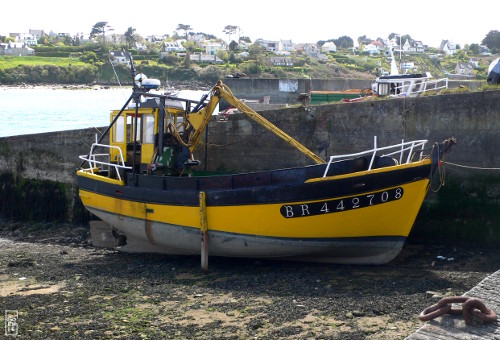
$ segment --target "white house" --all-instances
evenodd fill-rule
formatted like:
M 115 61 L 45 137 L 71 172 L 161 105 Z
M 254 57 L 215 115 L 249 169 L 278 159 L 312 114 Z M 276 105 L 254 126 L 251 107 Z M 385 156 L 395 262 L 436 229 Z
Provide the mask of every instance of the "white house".
M 29 30 L 29 34 L 33 35 L 36 38 L 34 39 L 39 39 L 41 37 L 45 35 L 44 30 L 30 29 Z
M 24 43 L 25 44 L 29 46 L 36 46 L 37 44 L 37 40 L 35 36 L 31 34 L 25 33 L 21 33 L 23 34 L 20 34 L 15 38 L 16 42 Z
M 194 41 L 196 43 L 200 43 L 206 40 L 206 38 L 205 34 L 201 33 L 191 33 L 188 35 L 190 40 Z
M 149 36 L 148 36 L 144 39 L 148 42 L 157 43 L 161 43 L 166 37 L 162 35 L 151 35 Z
M 144 44 L 137 42 L 134 43 L 134 48 L 138 51 L 147 51 L 147 47 Z
M 280 57 L 276 56 L 271 56 L 268 61 L 269 65 L 274 66 L 283 66 L 292 67 L 293 65 L 293 61 L 291 57 L 287 57 L 281 56 Z
M 470 76 L 474 75 L 473 69 L 473 65 L 469 63 L 462 63 L 458 62 L 456 67 L 455 68 L 455 73 L 461 75 L 466 76 Z
M 129 60 L 126 54 L 122 51 L 110 51 L 111 61 L 111 62 L 113 65 L 124 64 L 129 64 Z
M 490 50 L 487 46 L 483 45 L 479 45 L 480 55 L 489 55 L 487 56 L 491 55 L 491 51 Z
M 271 51 L 269 52 L 277 51 L 279 48 L 279 43 L 278 41 L 274 41 L 259 39 L 258 39 L 254 42 L 262 45 L 265 49 L 267 51 Z
M 211 41 L 205 43 L 205 53 L 208 55 L 216 55 L 218 50 L 226 50 L 225 46 L 223 42 Z
M 168 55 L 172 53 L 182 53 L 186 51 L 184 47 L 179 42 L 175 41 L 176 42 L 163 42 L 163 44 L 159 52 L 159 58 L 162 59 L 166 57 Z
M 175 52 L 185 52 L 185 49 L 183 45 L 182 47 L 182 44 L 176 41 L 172 42 L 163 42 L 163 45 L 161 49 L 161 52 L 168 52 L 166 53 Z
M 411 44 L 409 40 L 407 38 L 406 40 L 402 47 L 402 51 L 405 52 L 409 52 L 411 47 Z
M 335 43 L 333 42 L 326 42 L 321 48 L 321 50 L 323 53 L 336 52 L 337 48 Z
M 479 67 L 479 63 L 480 59 L 478 58 L 472 58 L 472 56 L 469 60 L 469 64 L 471 64 L 474 68 L 478 68 Z
M 425 47 L 421 41 L 411 40 L 409 40 L 407 39 L 402 47 L 402 51 L 410 53 L 424 53 L 425 51 Z
M 307 55 L 314 58 L 318 58 L 320 51 L 319 47 L 314 43 L 300 43 L 295 46 L 297 51 L 302 51 Z
M 456 45 L 454 42 L 446 40 L 443 40 L 440 45 L 440 50 L 444 53 L 449 54 L 447 55 L 452 55 L 457 52 Z
M 219 58 L 215 55 L 203 54 L 194 54 L 190 55 L 190 60 L 194 62 L 207 63 L 214 63 L 219 64 L 224 62 L 223 60 Z
M 425 47 L 422 42 L 422 41 L 413 40 L 409 43 L 411 44 L 409 52 L 412 53 L 424 53 L 425 51 Z
M 34 49 L 30 48 L 27 44 L 19 42 L 8 42 L 10 43 L 0 44 L 0 55 L 17 56 L 27 56 L 34 55 Z
M 380 53 L 380 49 L 378 45 L 372 43 L 365 45 L 365 47 L 363 48 L 363 52 L 366 52 L 370 54 L 371 55 L 375 54 L 379 54 Z
M 289 52 L 294 50 L 294 45 L 292 42 L 292 40 L 280 40 L 278 44 L 278 51 L 287 51 Z

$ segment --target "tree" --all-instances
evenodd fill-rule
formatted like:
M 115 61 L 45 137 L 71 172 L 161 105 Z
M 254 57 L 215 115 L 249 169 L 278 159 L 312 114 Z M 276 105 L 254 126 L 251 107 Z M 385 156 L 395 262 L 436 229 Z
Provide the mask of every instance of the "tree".
M 496 30 L 491 30 L 482 41 L 481 44 L 486 45 L 489 49 L 493 49 L 500 50 L 500 32 Z
M 191 53 L 188 51 L 187 50 L 185 56 L 183 60 L 182 67 L 186 69 L 189 69 L 191 64 Z
M 343 49 L 352 48 L 354 45 L 352 38 L 351 38 L 347 36 L 343 36 L 333 41 L 337 47 Z
M 258 61 L 261 59 L 265 52 L 265 48 L 260 44 L 256 43 L 251 44 L 248 49 L 249 57 L 251 59 Z
M 229 50 L 233 52 L 237 50 L 236 49 L 238 48 L 238 43 L 236 43 L 233 39 L 229 45 Z
M 96 53 L 92 51 L 87 51 L 83 53 L 84 54 L 80 57 L 80 61 L 87 63 L 93 64 L 97 62 L 98 60 Z
M 252 43 L 251 39 L 247 36 L 243 36 L 241 37 L 240 37 L 239 41 L 242 41 L 246 43 L 250 44 Z
M 105 37 L 105 33 L 114 30 L 108 24 L 108 22 L 97 22 L 92 28 L 90 35 L 91 37 L 95 37 L 102 34 L 103 47 L 104 46 L 105 46 L 106 41 Z
M 223 32 L 228 35 L 228 41 L 232 40 L 231 39 L 231 35 L 235 34 L 237 29 L 238 29 L 238 26 L 231 25 L 227 25 L 224 29 Z
M 358 37 L 358 39 L 357 40 L 359 45 L 366 45 L 371 43 L 372 39 L 366 37 L 366 35 L 365 35 Z
M 181 30 L 179 31 L 184 31 L 185 35 L 185 39 L 187 40 L 188 36 L 188 31 L 192 30 L 193 29 L 189 26 L 191 25 L 179 24 L 178 25 L 176 29 L 177 31 Z
M 474 43 L 469 45 L 469 50 L 472 54 L 476 54 L 476 55 L 480 53 L 481 50 L 480 49 L 479 44 L 476 44 Z
M 216 54 L 216 58 L 217 56 L 218 58 L 224 60 L 222 61 L 227 61 L 228 59 L 228 53 L 224 50 L 217 50 Z
M 136 29 L 131 27 L 130 26 L 124 34 L 125 38 L 129 48 L 132 48 L 133 44 L 137 41 L 135 33 Z
M 194 53 L 196 49 L 196 45 L 194 41 L 187 41 L 183 43 L 184 48 L 188 51 L 192 53 L 193 51 Z

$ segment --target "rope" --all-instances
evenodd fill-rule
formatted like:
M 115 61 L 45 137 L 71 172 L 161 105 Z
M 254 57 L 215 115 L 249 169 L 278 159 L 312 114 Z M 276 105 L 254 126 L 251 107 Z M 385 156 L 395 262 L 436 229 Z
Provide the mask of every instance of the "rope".
M 438 164 L 437 168 L 439 176 L 439 184 L 437 188 L 435 189 L 432 188 L 432 181 L 431 184 L 431 191 L 436 192 L 437 192 L 444 186 L 445 182 L 446 173 L 444 163 L 445 165 L 444 158 L 444 152 L 441 158 L 437 160 L 437 164 Z M 437 152 L 438 158 L 440 153 L 439 147 L 440 147 L 439 143 L 435 143 L 435 147 L 437 148 Z M 442 164 L 439 163 L 442 162 Z
M 500 170 L 500 168 L 481 167 L 469 166 L 457 164 L 456 163 L 446 162 L 443 161 L 443 163 L 444 163 L 458 167 L 469 169 L 480 170 Z
M 111 65 L 116 78 L 118 83 L 121 88 L 122 86 L 120 82 L 119 78 L 115 70 L 115 68 L 108 54 L 108 59 Z

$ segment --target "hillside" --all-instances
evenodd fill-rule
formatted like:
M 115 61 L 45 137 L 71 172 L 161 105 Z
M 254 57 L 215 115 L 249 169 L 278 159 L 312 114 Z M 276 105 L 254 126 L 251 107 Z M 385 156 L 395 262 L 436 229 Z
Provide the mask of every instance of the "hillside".
M 309 57 L 300 55 L 293 57 L 294 66 L 268 66 L 265 56 L 257 60 L 228 61 L 219 65 L 187 63 L 180 58 L 175 57 L 159 62 L 157 55 L 134 55 L 135 63 L 138 71 L 159 79 L 164 83 L 175 81 L 212 83 L 231 74 L 242 73 L 251 78 L 308 79 L 330 79 L 334 78 L 357 79 L 374 79 L 384 71 L 390 70 L 390 60 L 385 56 L 352 55 L 346 52 L 327 55 L 329 60 L 319 61 Z M 0 56 L 0 85 L 29 84 L 88 84 L 93 83 L 110 84 L 123 83 L 130 82 L 130 68 L 125 65 L 112 66 L 107 54 L 99 57 L 92 51 L 57 53 L 40 52 L 39 55 L 22 57 Z M 404 55 L 401 61 L 415 64 L 415 72 L 431 72 L 434 77 L 449 76 L 450 73 L 455 73 L 454 69 L 458 62 L 468 62 L 470 57 L 463 52 L 452 57 L 432 57 L 426 54 Z M 494 57 L 480 57 L 479 67 L 475 71 L 477 79 L 485 79 L 488 65 Z

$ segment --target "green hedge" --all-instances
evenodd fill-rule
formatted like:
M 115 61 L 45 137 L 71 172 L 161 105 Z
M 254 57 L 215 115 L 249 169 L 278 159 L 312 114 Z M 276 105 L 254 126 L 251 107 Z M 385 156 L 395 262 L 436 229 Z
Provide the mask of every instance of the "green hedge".
M 55 52 L 49 51 L 51 52 L 42 51 L 44 52 L 41 51 L 37 52 L 36 51 L 36 56 L 41 57 L 53 57 L 68 58 L 72 52 Z
M 90 45 L 74 46 L 34 46 L 33 49 L 34 49 L 36 54 L 40 52 L 46 52 L 44 53 L 53 52 L 55 53 L 60 52 L 64 52 L 68 53 L 73 52 L 77 52 L 92 51 L 98 47 L 94 45 L 88 44 Z
M 92 65 L 84 66 L 66 66 L 44 65 L 31 66 L 21 65 L 17 67 L 4 70 L 0 70 L 0 84 L 12 84 L 25 83 L 34 84 L 38 83 L 61 84 L 69 84 L 73 83 L 78 84 L 85 84 L 90 83 L 98 79 L 98 68 Z

